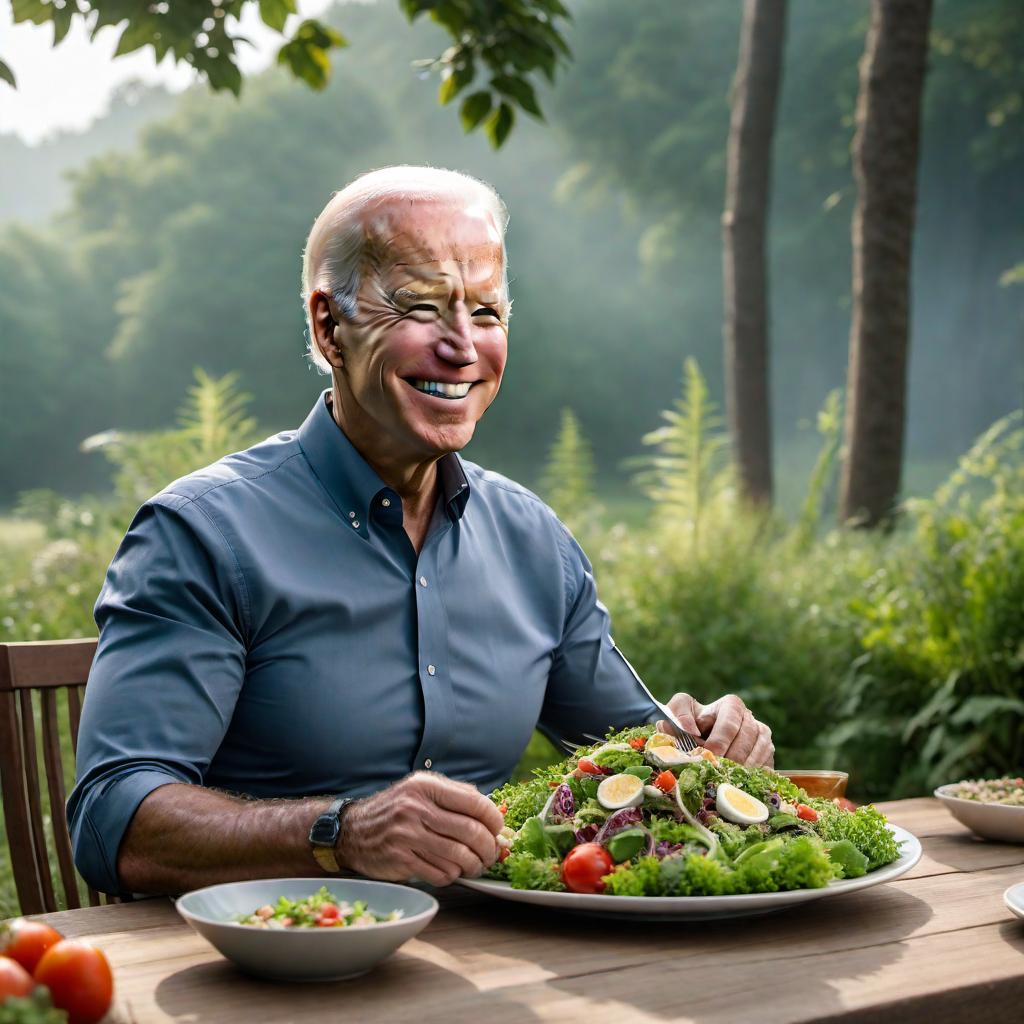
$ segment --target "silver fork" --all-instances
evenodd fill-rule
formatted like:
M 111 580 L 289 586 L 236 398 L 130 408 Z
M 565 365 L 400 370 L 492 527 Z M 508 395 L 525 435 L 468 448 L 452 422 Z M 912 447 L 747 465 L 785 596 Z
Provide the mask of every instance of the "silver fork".
M 613 645 L 612 649 L 620 658 L 644 693 L 661 712 L 678 733 L 675 738 L 678 745 L 682 750 L 689 752 L 702 744 L 703 740 L 699 737 L 695 737 L 683 728 L 678 718 L 668 705 L 661 702 L 653 695 L 643 682 L 632 666 L 617 647 Z M 583 745 L 562 739 L 561 744 L 566 751 L 571 754 L 576 752 Z M 601 742 L 602 738 L 583 732 L 582 737 L 592 743 Z

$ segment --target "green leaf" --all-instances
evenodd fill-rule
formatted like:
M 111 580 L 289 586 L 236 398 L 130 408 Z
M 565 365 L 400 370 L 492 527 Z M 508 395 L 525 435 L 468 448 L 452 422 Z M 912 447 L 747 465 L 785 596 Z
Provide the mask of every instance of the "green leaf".
M 216 91 L 228 90 L 236 96 L 240 95 L 242 84 L 242 77 L 238 68 L 232 60 L 224 54 L 214 59 L 207 58 L 201 69 L 206 73 L 210 86 Z
M 1024 701 L 1014 698 L 996 695 L 981 695 L 968 698 L 950 717 L 950 722 L 955 725 L 973 724 L 977 725 L 996 714 L 1005 712 L 1014 715 L 1024 715 Z
M 499 149 L 503 144 L 511 131 L 514 124 L 514 110 L 508 103 L 502 102 L 485 123 L 484 130 L 494 149 Z
M 54 36 L 53 45 L 56 46 L 65 38 L 71 26 L 73 16 L 77 9 L 69 3 L 64 7 L 59 9 L 55 7 L 53 11 Z
M 487 90 L 482 90 L 471 94 L 464 99 L 460 109 L 460 119 L 465 132 L 469 132 L 476 128 L 491 110 L 492 104 L 491 93 Z
M 55 10 L 41 0 L 12 0 L 13 19 L 15 23 L 30 21 L 36 24 L 44 24 L 51 19 L 51 12 Z
M 297 29 L 292 39 L 281 47 L 277 56 L 278 63 L 288 67 L 293 74 L 316 90 L 326 87 L 331 68 L 327 48 L 348 46 L 347 40 L 335 30 L 313 19 L 303 22 Z
M 433 7 L 433 0 L 400 0 L 400 8 L 410 22 Z
M 276 31 L 283 32 L 288 16 L 297 12 L 295 0 L 259 0 L 259 10 L 260 16 L 264 23 Z
M 16 82 L 14 74 L 8 65 L 2 60 L 0 60 L 0 80 L 6 81 L 12 88 L 16 88 Z
M 532 86 L 527 80 L 517 76 L 499 75 L 492 80 L 492 87 L 515 100 L 526 112 L 542 120 L 543 115 Z
M 154 31 L 150 22 L 137 23 L 129 21 L 120 38 L 114 53 L 115 57 L 132 52 L 152 43 Z
M 442 81 L 439 91 L 439 101 L 441 105 L 447 105 L 464 88 L 473 80 L 474 70 L 472 62 L 468 62 L 456 67 L 447 67 L 442 74 Z

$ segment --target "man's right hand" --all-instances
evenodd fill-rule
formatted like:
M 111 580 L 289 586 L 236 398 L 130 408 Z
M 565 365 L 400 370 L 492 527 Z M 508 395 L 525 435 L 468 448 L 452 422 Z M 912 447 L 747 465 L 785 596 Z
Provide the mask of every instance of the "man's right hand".
M 448 885 L 459 877 L 477 877 L 497 859 L 499 852 L 496 836 L 504 824 L 503 816 L 493 803 L 468 784 L 431 772 L 416 772 L 373 796 L 351 803 L 344 815 L 338 856 L 346 868 L 372 878 L 396 881 L 416 879 L 438 886 Z

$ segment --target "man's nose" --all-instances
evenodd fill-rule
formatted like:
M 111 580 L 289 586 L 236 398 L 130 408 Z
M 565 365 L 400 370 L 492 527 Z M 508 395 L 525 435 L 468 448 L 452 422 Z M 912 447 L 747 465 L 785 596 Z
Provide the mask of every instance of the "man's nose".
M 438 355 L 447 361 L 460 366 L 469 365 L 476 362 L 478 358 L 472 338 L 472 323 L 468 311 L 460 302 L 445 319 L 445 328 L 437 348 Z

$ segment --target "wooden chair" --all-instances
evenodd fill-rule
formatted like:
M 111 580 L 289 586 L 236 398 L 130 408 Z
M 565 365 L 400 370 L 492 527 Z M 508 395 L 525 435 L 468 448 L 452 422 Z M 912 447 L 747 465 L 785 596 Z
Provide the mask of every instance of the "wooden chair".
M 50 849 L 54 855 L 67 908 L 79 908 L 82 904 L 65 813 L 65 760 L 77 747 L 82 696 L 96 648 L 96 639 L 0 644 L 0 782 L 6 831 L 16 889 L 23 914 L 58 911 Z M 100 894 L 85 886 L 89 905 L 100 905 Z M 40 736 L 46 792 L 41 787 L 38 752 Z M 63 714 L 57 699 L 63 690 L 66 712 L 66 731 L 61 729 Z M 44 803 L 48 805 L 50 828 L 47 836 Z M 71 751 L 61 741 L 70 738 Z

